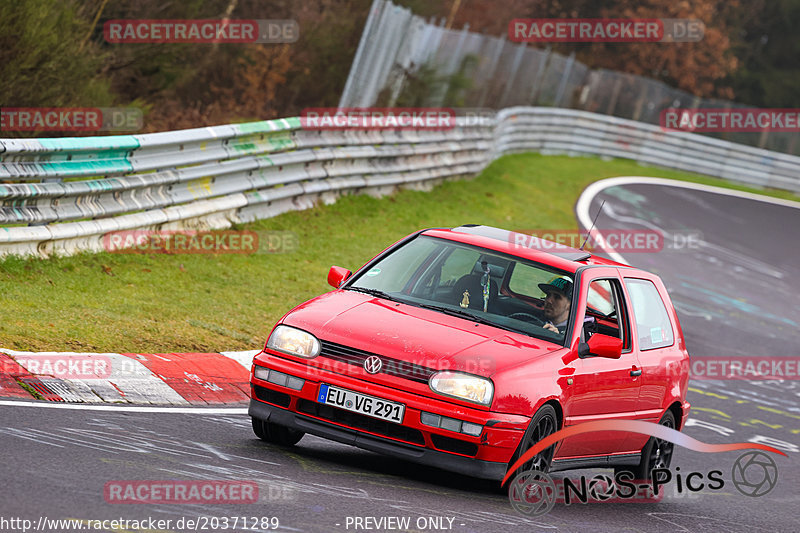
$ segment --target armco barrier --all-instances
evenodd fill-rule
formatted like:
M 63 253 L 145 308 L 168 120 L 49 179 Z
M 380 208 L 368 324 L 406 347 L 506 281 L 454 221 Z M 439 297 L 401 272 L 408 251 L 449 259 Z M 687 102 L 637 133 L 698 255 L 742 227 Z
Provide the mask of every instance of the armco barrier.
M 643 123 L 570 109 L 518 107 L 501 110 L 494 118 L 477 122 L 459 118 L 453 130 L 331 131 L 303 130 L 297 118 L 144 135 L 53 139 L 0 139 L 0 226 L 0 255 L 10 254 L 47 256 L 55 252 L 66 255 L 85 250 L 102 250 L 102 235 L 113 231 L 135 229 L 216 229 L 311 206 L 315 201 L 333 202 L 338 195 L 350 192 L 386 192 L 398 187 L 424 187 L 444 179 L 475 175 L 498 156 L 521 151 L 626 158 L 645 164 L 701 173 L 751 185 L 800 192 L 800 158 L 687 133 L 670 132 Z
M 501 110 L 497 116 L 496 151 L 501 154 L 524 151 L 536 151 L 548 154 L 590 155 L 631 159 L 644 164 L 709 175 L 758 187 L 765 187 L 800 192 L 800 157 L 760 149 L 690 133 L 666 131 L 660 127 L 620 118 L 569 109 L 520 107 Z

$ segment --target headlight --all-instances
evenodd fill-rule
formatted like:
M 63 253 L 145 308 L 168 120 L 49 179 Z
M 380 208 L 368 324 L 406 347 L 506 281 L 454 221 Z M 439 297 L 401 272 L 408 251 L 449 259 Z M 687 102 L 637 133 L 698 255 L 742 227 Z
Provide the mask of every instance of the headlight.
M 318 339 L 309 333 L 299 329 L 283 325 L 279 325 L 274 329 L 267 342 L 267 347 L 272 349 L 306 358 L 314 358 L 320 353 L 320 343 Z
M 435 374 L 430 380 L 430 385 L 431 389 L 438 393 L 482 404 L 488 406 L 492 403 L 494 385 L 489 379 L 464 373 L 445 371 Z

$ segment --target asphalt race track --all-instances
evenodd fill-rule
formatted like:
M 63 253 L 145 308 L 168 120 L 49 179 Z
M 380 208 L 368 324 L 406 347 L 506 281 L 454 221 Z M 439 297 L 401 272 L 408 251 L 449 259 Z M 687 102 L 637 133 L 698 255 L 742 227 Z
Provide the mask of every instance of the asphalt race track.
M 691 355 L 728 357 L 758 355 L 779 357 L 800 354 L 800 303 L 797 298 L 800 293 L 800 264 L 797 257 L 800 244 L 800 208 L 786 206 L 685 188 L 640 184 L 608 187 L 594 197 L 589 208 L 592 218 L 604 200 L 603 212 L 597 220 L 597 228 L 644 230 L 664 232 L 663 249 L 657 253 L 639 252 L 621 253 L 629 263 L 656 273 L 663 279 L 678 310 Z
M 799 515 L 800 381 L 692 381 L 689 399 L 693 407 L 687 434 L 706 443 L 761 442 L 784 450 L 789 457 L 769 454 L 778 466 L 778 484 L 767 494 L 757 497 L 744 495 L 732 483 L 732 465 L 743 452 L 704 454 L 676 447 L 672 468 L 686 475 L 698 471 L 707 482 L 708 472 L 719 469 L 725 482 L 721 489 L 679 490 L 674 481 L 664 488 L 665 499 L 657 503 L 636 501 L 557 504 L 548 514 L 531 519 L 516 512 L 495 484 L 413 465 L 307 435 L 294 449 L 271 447 L 255 438 L 241 409 L 185 413 L 59 408 L 2 404 L 0 408 L 0 445 L 6 451 L 0 493 L 6 507 L 36 525 L 40 518 L 73 518 L 85 521 L 120 518 L 177 520 L 201 517 L 218 517 L 218 527 L 206 531 L 222 531 L 222 518 L 277 517 L 280 531 L 334 532 L 355 531 L 388 531 L 407 518 L 407 531 L 508 532 L 546 531 L 751 532 L 797 531 Z M 741 355 L 798 356 L 800 309 L 795 299 L 800 292 L 800 265 L 796 264 L 800 212 L 796 209 L 733 197 L 653 185 L 628 185 L 604 190 L 589 203 L 593 215 L 603 199 L 607 200 L 598 228 L 660 228 L 672 233 L 693 232 L 703 234 L 698 249 L 666 247 L 658 253 L 624 254 L 626 261 L 661 274 L 676 304 L 691 354 L 695 357 Z M 128 504 L 106 503 L 104 485 L 118 480 L 172 480 L 248 480 L 258 483 L 258 502 L 250 504 Z M 555 478 L 590 476 L 611 470 L 556 472 Z M 250 529 L 228 527 L 228 531 L 270 531 L 262 526 Z
M 797 507 L 797 493 L 790 482 L 798 468 L 779 456 L 780 482 L 771 494 L 757 499 L 741 495 L 733 488 L 710 492 L 676 494 L 674 486 L 661 503 L 631 503 L 557 504 L 549 514 L 532 520 L 516 513 L 492 484 L 415 466 L 306 435 L 296 449 L 279 449 L 264 444 L 252 437 L 247 416 L 94 412 L 39 408 L 3 407 L 0 440 L 5 450 L 14 450 L 15 464 L 5 463 L 3 479 L 7 480 L 0 492 L 7 507 L 36 524 L 39 517 L 91 520 L 122 518 L 135 519 L 156 518 L 174 520 L 199 517 L 278 517 L 281 531 L 357 531 L 347 525 L 348 517 L 411 517 L 414 531 L 417 518 L 454 519 L 450 530 L 463 532 L 550 531 L 654 531 L 792 531 L 797 521 L 789 510 Z M 247 505 L 203 505 L 107 504 L 104 499 L 104 484 L 125 479 L 144 480 L 186 479 L 258 481 L 259 502 Z M 683 472 L 722 469 L 727 480 L 736 451 L 711 458 L 693 452 L 677 451 L 677 463 Z M 708 442 L 731 442 L 725 438 L 699 428 L 689 428 L 689 433 Z M 695 394 L 694 402 L 703 403 Z

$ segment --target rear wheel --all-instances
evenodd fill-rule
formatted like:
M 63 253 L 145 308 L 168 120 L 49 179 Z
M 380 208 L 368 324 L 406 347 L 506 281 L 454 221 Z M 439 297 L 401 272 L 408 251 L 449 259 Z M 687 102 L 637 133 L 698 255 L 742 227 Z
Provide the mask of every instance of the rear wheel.
M 257 437 L 264 441 L 283 446 L 293 446 L 304 436 L 304 432 L 295 430 L 256 418 L 252 418 L 252 427 L 254 432 Z
M 632 472 L 635 480 L 652 480 L 652 469 L 668 469 L 671 463 L 674 447 L 673 443 L 652 436 L 647 442 L 642 450 L 640 463 L 635 466 L 623 466 L 615 467 L 615 474 L 624 471 Z M 676 425 L 674 415 L 668 409 L 658 424 L 674 429 Z

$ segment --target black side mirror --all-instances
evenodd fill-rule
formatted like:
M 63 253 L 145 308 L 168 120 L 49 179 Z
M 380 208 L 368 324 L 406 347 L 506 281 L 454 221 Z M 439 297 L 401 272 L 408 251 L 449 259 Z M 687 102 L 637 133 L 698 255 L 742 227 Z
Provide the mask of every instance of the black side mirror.
M 578 356 L 582 358 L 585 357 L 590 354 L 590 349 L 589 344 L 584 342 L 580 342 L 578 345 L 577 350 Z

